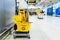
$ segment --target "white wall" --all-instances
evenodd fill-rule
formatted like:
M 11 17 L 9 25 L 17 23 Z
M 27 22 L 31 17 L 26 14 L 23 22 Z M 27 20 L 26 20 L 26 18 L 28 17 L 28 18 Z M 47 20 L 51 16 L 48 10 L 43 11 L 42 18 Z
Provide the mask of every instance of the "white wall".
M 27 3 L 23 0 L 17 0 L 19 3 L 19 8 L 27 8 Z

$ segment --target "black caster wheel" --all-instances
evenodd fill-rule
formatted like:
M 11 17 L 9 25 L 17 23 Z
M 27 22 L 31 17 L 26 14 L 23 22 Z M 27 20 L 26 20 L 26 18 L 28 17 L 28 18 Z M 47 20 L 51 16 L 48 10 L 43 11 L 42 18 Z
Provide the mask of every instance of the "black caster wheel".
M 16 37 L 14 34 L 13 36 L 14 40 Z
M 30 39 L 30 37 L 27 38 Z
M 16 39 L 16 36 L 12 37 L 15 39 Z

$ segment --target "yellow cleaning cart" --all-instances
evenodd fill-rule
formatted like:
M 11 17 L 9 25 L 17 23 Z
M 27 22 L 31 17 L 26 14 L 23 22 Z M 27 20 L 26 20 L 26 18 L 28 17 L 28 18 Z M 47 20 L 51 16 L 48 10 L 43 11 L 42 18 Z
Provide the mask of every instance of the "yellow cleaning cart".
M 29 34 L 31 22 L 30 23 L 28 19 L 29 19 L 28 11 L 27 13 L 26 9 L 22 8 L 23 9 L 19 8 L 18 11 L 18 15 L 15 15 L 14 18 L 14 24 L 15 22 L 14 29 L 14 34 L 13 35 L 15 39 L 17 36 L 20 37 L 26 37 L 30 38 L 30 35 Z

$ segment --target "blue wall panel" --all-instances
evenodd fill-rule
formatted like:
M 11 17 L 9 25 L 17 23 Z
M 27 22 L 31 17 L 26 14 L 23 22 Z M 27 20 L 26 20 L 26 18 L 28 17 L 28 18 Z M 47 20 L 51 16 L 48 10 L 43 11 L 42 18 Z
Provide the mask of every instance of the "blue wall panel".
M 53 15 L 53 7 L 49 8 L 47 10 L 47 15 Z
M 56 10 L 56 16 L 60 15 L 60 8 L 59 6 Z

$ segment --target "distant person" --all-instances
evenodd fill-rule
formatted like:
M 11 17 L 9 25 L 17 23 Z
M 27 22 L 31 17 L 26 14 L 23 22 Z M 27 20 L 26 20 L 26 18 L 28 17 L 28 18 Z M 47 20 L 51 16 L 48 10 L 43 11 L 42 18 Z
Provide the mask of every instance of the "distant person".
M 43 10 L 39 13 L 42 13 L 42 15 L 46 15 L 44 14 L 45 12 Z

